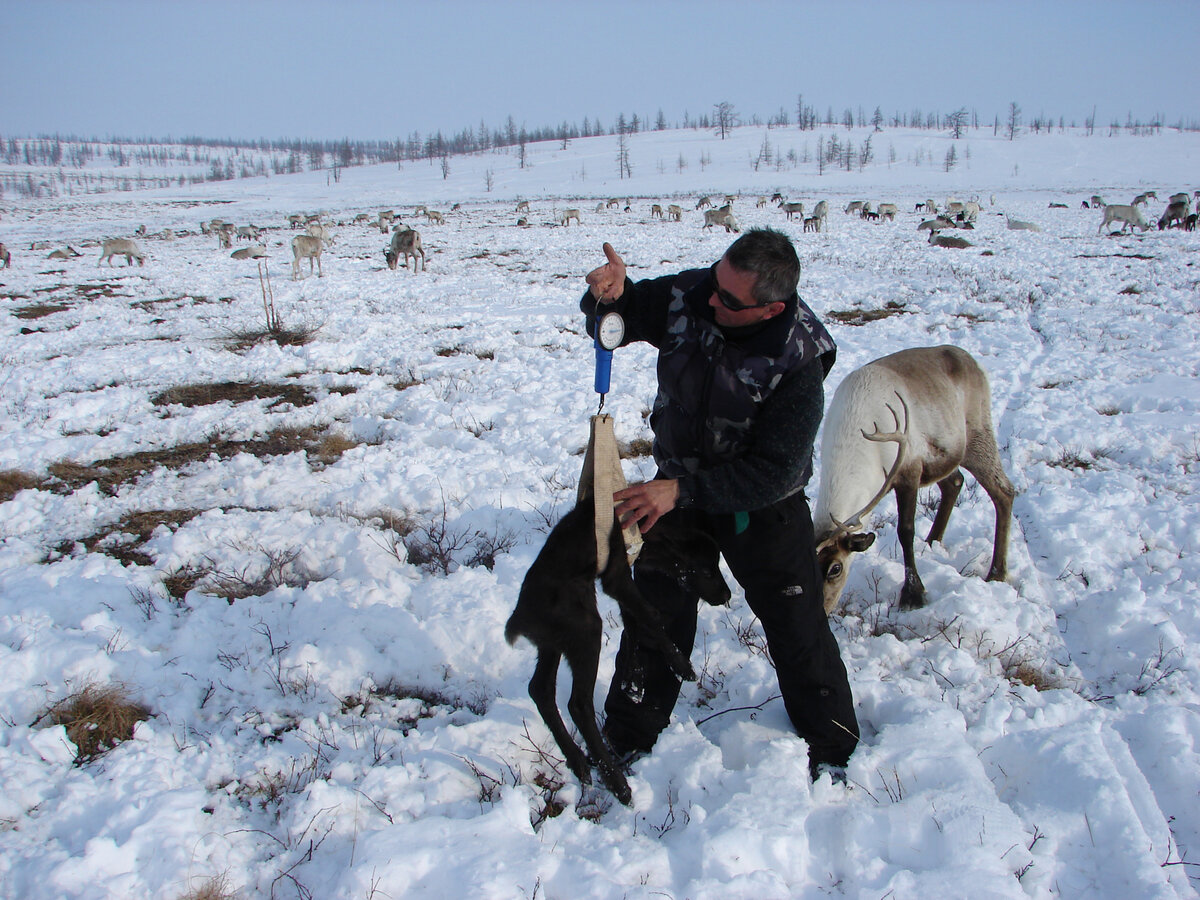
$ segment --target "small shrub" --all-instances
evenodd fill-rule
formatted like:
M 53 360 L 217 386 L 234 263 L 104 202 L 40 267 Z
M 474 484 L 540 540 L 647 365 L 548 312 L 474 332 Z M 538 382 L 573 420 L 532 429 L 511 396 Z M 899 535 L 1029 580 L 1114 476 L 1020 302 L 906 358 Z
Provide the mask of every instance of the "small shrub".
M 233 353 L 249 349 L 267 341 L 273 341 L 280 346 L 304 346 L 311 342 L 319 331 L 319 327 L 313 326 L 298 328 L 287 328 L 278 323 L 274 328 L 248 329 L 230 332 L 225 344 Z
M 396 379 L 393 383 L 393 387 L 399 391 L 407 390 L 406 389 L 423 383 L 415 371 L 410 367 L 406 372 Z
M 313 582 L 322 580 L 327 576 L 310 570 L 307 566 L 297 562 L 302 553 L 301 549 L 283 550 L 273 550 L 259 548 L 265 559 L 265 566 L 256 574 L 251 574 L 249 567 L 240 571 L 222 571 L 210 562 L 203 589 L 208 593 L 225 598 L 230 603 L 253 596 L 262 596 L 281 586 L 303 589 Z
M 51 725 L 65 725 L 68 738 L 76 745 L 76 764 L 89 762 L 131 737 L 136 723 L 150 717 L 151 712 L 149 708 L 132 700 L 125 688 L 118 686 L 102 686 L 90 684 L 49 707 L 36 721 L 35 725 L 44 720 Z

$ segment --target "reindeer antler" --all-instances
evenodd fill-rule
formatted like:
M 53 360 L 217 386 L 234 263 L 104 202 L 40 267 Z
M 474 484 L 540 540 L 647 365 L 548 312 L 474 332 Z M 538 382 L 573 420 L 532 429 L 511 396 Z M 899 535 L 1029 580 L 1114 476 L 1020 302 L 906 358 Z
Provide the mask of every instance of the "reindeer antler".
M 895 441 L 898 445 L 897 456 L 890 470 L 886 473 L 883 485 L 870 501 L 844 523 L 839 521 L 830 513 L 830 517 L 835 527 L 834 537 L 850 532 L 862 526 L 862 519 L 894 486 L 896 478 L 904 462 L 908 445 L 909 413 L 905 400 L 899 393 L 895 392 L 904 413 L 904 423 L 902 428 L 896 410 L 889 402 L 886 406 L 895 421 L 895 430 L 887 433 L 882 433 L 876 423 L 872 433 L 860 430 L 866 440 L 877 442 Z

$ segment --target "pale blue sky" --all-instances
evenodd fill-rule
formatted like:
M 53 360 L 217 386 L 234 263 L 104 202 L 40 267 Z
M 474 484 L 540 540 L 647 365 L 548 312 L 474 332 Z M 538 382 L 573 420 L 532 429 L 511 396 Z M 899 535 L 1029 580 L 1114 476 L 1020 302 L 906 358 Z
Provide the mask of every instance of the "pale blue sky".
M 293 0 L 153 0 L 0 0 L 0 135 L 51 133 L 138 136 L 385 138 L 503 123 L 509 115 L 531 128 L 598 118 L 609 127 L 620 112 L 654 119 L 660 108 L 670 122 L 710 112 L 715 103 L 728 100 L 744 118 L 756 113 L 765 120 L 784 107 L 793 118 L 798 93 L 822 115 L 831 106 L 839 119 L 845 107 L 944 113 L 964 105 L 988 123 L 1016 100 L 1027 118 L 1041 113 L 1081 123 L 1095 105 L 1099 123 L 1163 114 L 1166 123 L 1200 121 L 1200 92 L 1188 67 L 1200 44 L 1200 3 L 1195 0 L 1045 0 L 780 2 L 776 0 L 612 0 L 606 3 L 529 1 Z

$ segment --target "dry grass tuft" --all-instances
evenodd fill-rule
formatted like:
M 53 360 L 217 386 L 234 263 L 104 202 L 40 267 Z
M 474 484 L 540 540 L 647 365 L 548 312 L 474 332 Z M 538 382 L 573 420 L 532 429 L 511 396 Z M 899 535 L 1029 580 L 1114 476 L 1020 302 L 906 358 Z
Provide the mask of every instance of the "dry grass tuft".
M 11 313 L 15 318 L 22 320 L 35 320 L 68 310 L 70 306 L 65 303 L 40 303 L 14 309 Z
M 1004 664 L 1004 674 L 1009 681 L 1015 684 L 1019 683 L 1032 688 L 1040 692 L 1065 688 L 1064 681 L 1039 667 L 1031 660 L 1025 660 L 1010 660 Z
M 827 311 L 823 317 L 845 325 L 856 326 L 861 326 L 871 322 L 906 313 L 904 305 L 895 301 L 888 301 L 882 309 L 867 310 L 861 309 Z
M 23 490 L 40 488 L 43 483 L 41 479 L 20 470 L 0 470 L 0 504 L 14 498 L 16 494 Z
M 199 566 L 188 564 L 164 573 L 162 577 L 162 583 L 164 588 L 171 597 L 181 602 L 192 589 L 212 572 L 211 566 L 205 564 Z
M 235 404 L 254 400 L 271 399 L 273 403 L 287 403 L 297 408 L 308 406 L 316 402 L 315 397 L 301 385 L 231 382 L 183 385 L 165 390 L 150 399 L 155 406 L 181 405 L 190 408 L 228 402 Z
M 205 878 L 196 886 L 180 896 L 177 900 L 237 900 L 239 893 L 230 886 L 227 874 L 223 873 Z
M 624 459 L 647 457 L 651 455 L 653 445 L 651 440 L 644 438 L 638 438 L 626 443 L 622 443 L 619 447 L 619 458 Z
M 76 746 L 76 764 L 83 764 L 98 758 L 121 742 L 132 738 L 135 724 L 150 717 L 152 711 L 146 706 L 132 700 L 124 687 L 89 684 L 48 708 L 33 724 L 46 720 L 51 725 L 64 725 L 68 737 Z
M 356 444 L 344 438 L 312 426 L 301 428 L 279 428 L 257 439 L 239 441 L 219 439 L 178 445 L 170 448 L 104 459 L 89 465 L 67 461 L 55 462 L 48 467 L 55 492 L 70 493 L 95 481 L 103 492 L 114 496 L 123 485 L 133 482 L 143 474 L 159 468 L 179 470 L 191 464 L 204 461 L 213 456 L 224 460 L 244 452 L 262 459 L 306 450 L 311 468 L 318 469 L 335 463 L 345 451 Z
M 91 552 L 100 551 L 127 565 L 153 566 L 153 561 L 141 548 L 150 538 L 157 528 L 164 526 L 174 530 L 200 514 L 201 510 L 192 508 L 169 510 L 151 510 L 129 513 L 115 524 L 101 530 L 80 542 Z

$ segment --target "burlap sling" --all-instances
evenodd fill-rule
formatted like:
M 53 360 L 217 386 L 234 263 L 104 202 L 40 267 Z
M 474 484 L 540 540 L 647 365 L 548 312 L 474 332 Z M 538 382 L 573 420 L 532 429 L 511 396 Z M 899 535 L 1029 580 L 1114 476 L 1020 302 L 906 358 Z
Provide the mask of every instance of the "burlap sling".
M 620 462 L 611 415 L 599 414 L 590 418 L 590 434 L 579 484 L 577 501 L 582 501 L 590 495 L 595 495 L 595 536 L 597 552 L 597 574 L 605 569 L 609 556 L 609 538 L 614 521 L 613 494 L 627 485 Z M 628 563 L 633 564 L 641 548 L 642 538 L 635 522 L 623 529 Z

